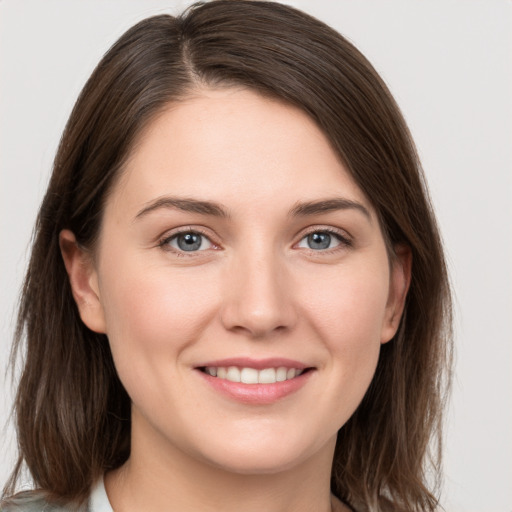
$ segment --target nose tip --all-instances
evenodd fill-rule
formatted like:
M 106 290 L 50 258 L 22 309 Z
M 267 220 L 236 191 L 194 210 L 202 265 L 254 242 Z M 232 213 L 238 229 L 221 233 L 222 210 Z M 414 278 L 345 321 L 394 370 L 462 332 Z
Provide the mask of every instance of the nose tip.
M 273 312 L 260 310 L 246 311 L 240 311 L 244 306 L 239 303 L 237 309 L 239 310 L 236 314 L 238 321 L 230 322 L 225 322 L 226 326 L 229 330 L 241 332 L 247 332 L 251 337 L 256 339 L 266 337 L 273 333 L 285 330 L 287 326 L 285 321 L 280 321 Z
M 291 328 L 295 323 L 297 318 L 290 293 L 290 289 L 286 281 L 285 273 L 276 268 L 276 264 L 267 264 L 254 267 L 246 266 L 239 269 L 239 272 L 232 272 L 226 292 L 221 315 L 223 324 L 226 329 L 235 332 L 245 333 L 252 338 L 257 339 L 268 337 Z

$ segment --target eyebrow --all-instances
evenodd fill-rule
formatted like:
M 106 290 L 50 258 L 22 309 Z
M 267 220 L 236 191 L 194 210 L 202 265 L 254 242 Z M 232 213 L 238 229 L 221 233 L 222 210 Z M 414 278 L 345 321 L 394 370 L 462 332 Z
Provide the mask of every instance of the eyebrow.
M 138 212 L 134 219 L 137 220 L 151 212 L 162 208 L 169 209 L 175 209 L 183 211 L 222 218 L 231 218 L 230 214 L 224 207 L 217 203 L 210 201 L 187 198 L 181 198 L 170 196 L 166 196 L 157 199 L 151 202 Z M 327 213 L 342 210 L 355 210 L 360 212 L 371 221 L 371 215 L 368 209 L 362 204 L 356 201 L 343 198 L 330 198 L 316 201 L 297 202 L 293 208 L 288 212 L 288 216 L 297 217 L 309 216 Z
M 157 199 L 150 203 L 137 213 L 135 220 L 140 218 L 155 210 L 164 208 L 167 209 L 177 209 L 183 211 L 224 218 L 229 218 L 230 216 L 228 212 L 220 205 L 214 202 L 194 199 L 166 196 Z
M 316 215 L 341 210 L 355 210 L 360 212 L 371 221 L 372 218 L 369 210 L 361 203 L 353 200 L 342 198 L 331 198 L 317 201 L 299 202 L 290 210 L 289 215 L 294 216 L 305 216 Z

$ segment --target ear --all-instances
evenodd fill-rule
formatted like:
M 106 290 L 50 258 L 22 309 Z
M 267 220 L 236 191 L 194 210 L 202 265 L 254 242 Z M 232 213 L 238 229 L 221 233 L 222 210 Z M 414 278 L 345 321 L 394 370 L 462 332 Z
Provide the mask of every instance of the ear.
M 406 245 L 400 244 L 395 247 L 395 254 L 391 265 L 389 293 L 381 335 L 381 343 L 385 343 L 391 340 L 396 333 L 398 329 L 403 312 L 411 278 L 412 256 L 410 248 Z
M 100 298 L 97 273 L 91 255 L 82 248 L 77 243 L 75 235 L 69 230 L 64 230 L 60 232 L 59 239 L 60 249 L 69 279 L 73 296 L 78 308 L 82 321 L 93 331 L 100 333 L 106 333 L 104 313 Z

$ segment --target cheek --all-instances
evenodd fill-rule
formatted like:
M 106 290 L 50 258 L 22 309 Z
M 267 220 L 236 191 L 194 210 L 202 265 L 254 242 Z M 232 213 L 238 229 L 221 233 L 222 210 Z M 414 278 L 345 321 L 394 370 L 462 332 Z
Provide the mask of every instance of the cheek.
M 325 407 L 336 412 L 337 428 L 344 424 L 360 404 L 373 378 L 379 357 L 381 344 L 380 340 L 388 294 L 388 281 L 386 272 L 371 274 L 366 271 L 359 273 L 354 271 L 347 275 L 333 279 L 329 294 L 319 295 L 317 301 L 319 321 L 316 326 L 329 354 L 328 367 L 331 377 L 326 395 Z
M 332 377 L 329 382 L 329 392 L 325 393 L 326 400 L 334 400 L 324 406 L 338 411 L 343 423 L 349 418 L 362 399 L 373 377 L 379 357 L 382 325 L 384 321 L 389 289 L 389 274 L 385 266 L 370 266 L 355 267 L 333 273 L 327 281 L 329 285 L 324 291 L 317 288 L 309 294 L 308 301 L 309 318 L 319 338 L 323 341 L 325 349 L 329 356 L 326 365 Z
M 103 274 L 105 278 L 100 287 L 102 304 L 104 309 L 109 340 L 118 371 L 122 373 L 125 367 L 136 373 L 146 366 L 157 368 L 158 360 L 167 359 L 169 370 L 179 362 L 179 354 L 196 340 L 213 314 L 217 294 L 212 282 L 199 273 L 168 271 L 164 269 L 118 259 L 113 266 L 105 264 Z M 209 287 L 205 286 L 205 282 L 210 283 Z
M 389 290 L 389 271 L 381 265 L 369 266 L 354 267 L 334 270 L 324 281 L 325 285 L 321 287 L 316 286 L 309 289 L 306 296 L 306 308 L 309 312 L 312 319 L 316 319 L 316 328 L 322 331 L 322 338 L 329 340 L 333 349 L 349 350 L 363 348 L 369 345 L 380 344 L 380 335 L 385 316 Z

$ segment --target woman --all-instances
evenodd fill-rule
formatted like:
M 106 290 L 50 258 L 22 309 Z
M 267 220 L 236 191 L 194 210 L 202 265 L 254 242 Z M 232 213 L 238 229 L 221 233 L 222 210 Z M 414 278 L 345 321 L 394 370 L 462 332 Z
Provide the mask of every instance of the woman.
M 180 17 L 160 16 L 145 20 L 126 32 L 104 57 L 83 90 L 68 123 L 56 157 L 53 175 L 40 211 L 19 317 L 17 347 L 26 334 L 27 355 L 15 405 L 21 457 L 4 494 L 13 494 L 21 465 L 26 462 L 38 491 L 6 499 L 2 509 L 40 510 L 43 506 L 97 510 L 317 510 L 434 510 L 437 505 L 435 482 L 426 483 L 429 442 L 440 439 L 440 417 L 449 352 L 450 300 L 442 249 L 412 140 L 396 105 L 374 69 L 356 49 L 329 27 L 295 9 L 270 2 L 215 1 L 191 8 Z

